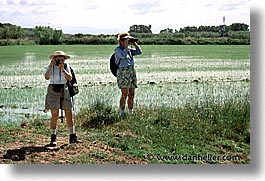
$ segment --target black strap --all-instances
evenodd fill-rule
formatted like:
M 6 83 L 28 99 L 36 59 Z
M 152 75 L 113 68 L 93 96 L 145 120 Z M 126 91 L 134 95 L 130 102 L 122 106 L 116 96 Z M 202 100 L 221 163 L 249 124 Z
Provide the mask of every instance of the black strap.
M 60 99 L 60 104 L 61 114 L 60 118 L 62 123 L 63 123 L 63 114 L 62 103 L 64 99 L 64 89 L 62 89 L 62 91 Z
M 119 67 L 121 59 L 120 57 L 118 64 L 117 63 L 118 67 Z

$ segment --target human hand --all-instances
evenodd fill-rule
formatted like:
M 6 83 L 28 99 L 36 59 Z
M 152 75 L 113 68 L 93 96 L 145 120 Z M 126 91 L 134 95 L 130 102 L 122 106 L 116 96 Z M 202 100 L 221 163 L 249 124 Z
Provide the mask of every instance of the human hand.
M 135 46 L 139 46 L 138 45 L 136 41 L 134 41 L 131 43 Z
M 52 65 L 56 64 L 56 62 L 54 58 L 53 58 L 50 63 L 50 66 L 54 66 Z
M 58 65 L 61 70 L 63 71 L 64 69 L 64 65 L 61 60 L 59 65 Z

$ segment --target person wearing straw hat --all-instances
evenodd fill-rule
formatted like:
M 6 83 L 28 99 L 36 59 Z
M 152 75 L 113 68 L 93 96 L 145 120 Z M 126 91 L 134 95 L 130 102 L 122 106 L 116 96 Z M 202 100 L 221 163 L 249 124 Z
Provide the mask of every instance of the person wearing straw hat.
M 137 82 L 136 73 L 134 65 L 134 60 L 133 56 L 142 54 L 142 50 L 141 47 L 136 43 L 137 39 L 131 36 L 126 32 L 122 32 L 124 33 L 119 33 L 118 38 L 119 45 L 115 50 L 115 63 L 120 66 L 117 72 L 117 80 L 118 86 L 121 90 L 120 107 L 120 114 L 122 118 L 126 117 L 125 107 L 126 103 L 127 96 L 128 97 L 128 101 L 127 101 L 129 112 L 131 115 L 133 112 L 133 108 L 135 92 L 135 88 L 137 88 Z M 129 43 L 133 44 L 135 48 L 131 48 L 129 47 Z
M 55 53 L 50 55 L 49 57 L 51 60 L 46 68 L 45 75 L 45 79 L 51 81 L 48 87 L 47 92 L 45 103 L 45 110 L 51 110 L 51 114 L 52 116 L 50 124 L 51 130 L 51 139 L 50 146 L 54 147 L 57 145 L 56 140 L 56 133 L 57 121 L 59 117 L 59 108 L 65 111 L 66 120 L 69 130 L 70 134 L 69 139 L 69 143 L 77 143 L 82 141 L 78 140 L 75 131 L 73 120 L 72 103 L 68 89 L 66 83 L 68 79 L 69 82 L 72 78 L 72 76 L 69 65 L 64 61 L 70 58 L 70 56 L 65 54 L 65 52 L 61 51 L 55 51 Z

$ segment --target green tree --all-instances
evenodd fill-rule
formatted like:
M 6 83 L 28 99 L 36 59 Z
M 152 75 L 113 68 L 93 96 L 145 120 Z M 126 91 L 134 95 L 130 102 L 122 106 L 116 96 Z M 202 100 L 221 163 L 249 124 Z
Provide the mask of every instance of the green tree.
M 53 32 L 52 41 L 51 39 L 51 44 L 61 44 L 61 38 L 63 34 L 62 30 L 54 30 Z
M 161 33 L 174 33 L 173 30 L 174 29 L 166 28 L 168 29 L 164 29 L 159 32 Z
M 230 25 L 231 31 L 249 31 L 249 25 L 242 23 L 232 23 L 234 24 Z
M 153 26 L 149 25 L 150 26 L 142 25 L 132 25 L 131 27 L 130 25 L 129 32 L 130 33 L 152 33 L 151 28 Z
M 0 38 L 3 39 L 18 39 L 23 37 L 25 32 L 24 31 L 20 26 L 13 25 L 9 23 L 5 23 L 5 24 L 0 23 Z
M 62 34 L 63 34 L 61 30 L 53 30 L 51 27 L 47 26 L 36 26 L 34 31 L 35 33 L 36 38 L 35 42 L 42 45 L 45 44 L 59 44 L 61 43 L 60 39 L 61 41 Z

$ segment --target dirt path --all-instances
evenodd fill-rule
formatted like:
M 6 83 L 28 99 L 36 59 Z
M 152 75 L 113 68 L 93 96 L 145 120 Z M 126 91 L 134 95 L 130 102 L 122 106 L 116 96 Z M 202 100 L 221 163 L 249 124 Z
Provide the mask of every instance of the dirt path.
M 51 164 L 49 163 L 68 164 L 72 163 L 81 164 L 101 164 L 108 163 L 145 164 L 146 162 L 137 158 L 130 156 L 126 154 L 118 148 L 113 148 L 107 145 L 102 144 L 98 141 L 91 142 L 87 139 L 83 139 L 84 143 L 72 144 L 68 144 L 68 137 L 57 137 L 57 147 L 53 148 L 48 147 L 44 146 L 49 142 L 50 138 L 44 135 L 28 133 L 19 135 L 22 141 L 16 141 L 4 144 L 1 140 L 0 153 L 0 164 Z

